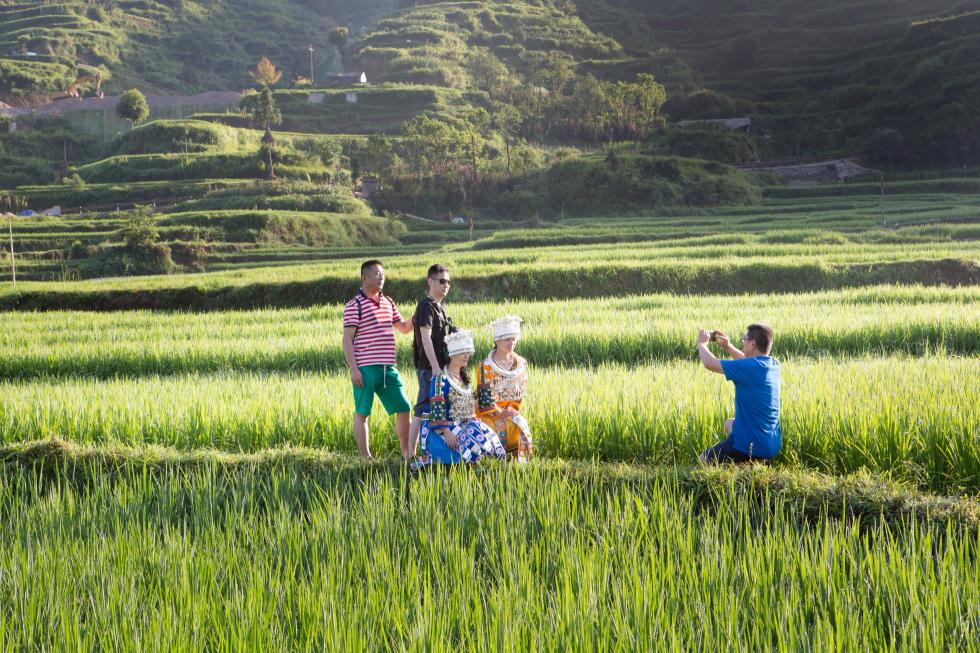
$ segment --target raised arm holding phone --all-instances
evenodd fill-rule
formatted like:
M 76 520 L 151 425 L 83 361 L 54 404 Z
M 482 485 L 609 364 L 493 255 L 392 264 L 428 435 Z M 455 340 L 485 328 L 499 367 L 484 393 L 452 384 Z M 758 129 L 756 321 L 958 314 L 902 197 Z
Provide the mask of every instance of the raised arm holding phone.
M 773 330 L 765 324 L 751 324 L 741 338 L 741 350 L 732 345 L 727 335 L 722 331 L 699 330 L 697 346 L 701 362 L 707 369 L 723 375 L 735 384 L 735 417 L 725 421 L 724 426 L 728 438 L 700 454 L 699 460 L 704 464 L 758 462 L 767 463 L 781 450 L 782 442 L 779 416 L 781 376 L 779 362 L 770 356 L 773 343 Z M 713 341 L 732 358 L 726 360 L 718 359 L 708 347 Z

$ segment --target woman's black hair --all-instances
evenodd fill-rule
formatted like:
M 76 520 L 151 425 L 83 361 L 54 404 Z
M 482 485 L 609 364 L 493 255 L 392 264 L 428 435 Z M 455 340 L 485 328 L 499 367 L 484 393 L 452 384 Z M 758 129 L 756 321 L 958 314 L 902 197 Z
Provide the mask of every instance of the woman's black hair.
M 461 367 L 459 376 L 464 385 L 469 386 L 470 384 L 470 379 L 468 371 L 466 367 Z

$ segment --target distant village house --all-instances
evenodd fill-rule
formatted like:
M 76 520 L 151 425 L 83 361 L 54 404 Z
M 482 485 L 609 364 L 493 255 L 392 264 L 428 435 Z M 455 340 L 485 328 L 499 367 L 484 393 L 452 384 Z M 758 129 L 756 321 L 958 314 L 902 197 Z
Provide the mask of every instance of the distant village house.
M 361 178 L 360 189 L 354 192 L 354 196 L 359 199 L 369 200 L 377 196 L 380 189 L 380 181 L 377 177 L 371 176 L 365 176 Z

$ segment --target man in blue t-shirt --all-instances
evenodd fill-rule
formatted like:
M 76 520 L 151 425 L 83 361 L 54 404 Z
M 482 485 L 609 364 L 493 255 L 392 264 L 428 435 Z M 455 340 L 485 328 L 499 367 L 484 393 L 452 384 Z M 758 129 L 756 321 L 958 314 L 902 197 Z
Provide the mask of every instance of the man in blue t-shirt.
M 728 438 L 701 454 L 699 461 L 708 464 L 727 462 L 739 463 L 757 461 L 766 463 L 781 450 L 781 434 L 779 417 L 781 376 L 779 363 L 769 355 L 773 345 L 773 330 L 766 324 L 751 324 L 742 338 L 742 351 L 733 346 L 724 332 L 700 330 L 697 342 L 700 359 L 707 369 L 722 374 L 735 385 L 735 418 L 726 420 L 724 425 Z M 709 350 L 708 343 L 713 340 L 732 356 L 732 360 L 719 360 Z

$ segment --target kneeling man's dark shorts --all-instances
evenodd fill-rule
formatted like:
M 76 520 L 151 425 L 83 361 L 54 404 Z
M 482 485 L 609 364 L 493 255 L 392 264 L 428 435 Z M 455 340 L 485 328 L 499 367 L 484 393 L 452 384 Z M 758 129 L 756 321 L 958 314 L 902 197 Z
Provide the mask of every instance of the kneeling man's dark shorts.
M 412 413 L 416 417 L 421 417 L 424 411 L 428 409 L 429 403 L 429 392 L 433 373 L 431 369 L 416 370 L 419 386 L 416 404 Z
M 706 462 L 717 464 L 728 462 L 735 463 L 741 463 L 756 462 L 768 465 L 771 459 L 767 458 L 754 457 L 737 450 L 734 447 L 734 440 L 730 435 L 727 439 L 708 449 L 704 454 Z

